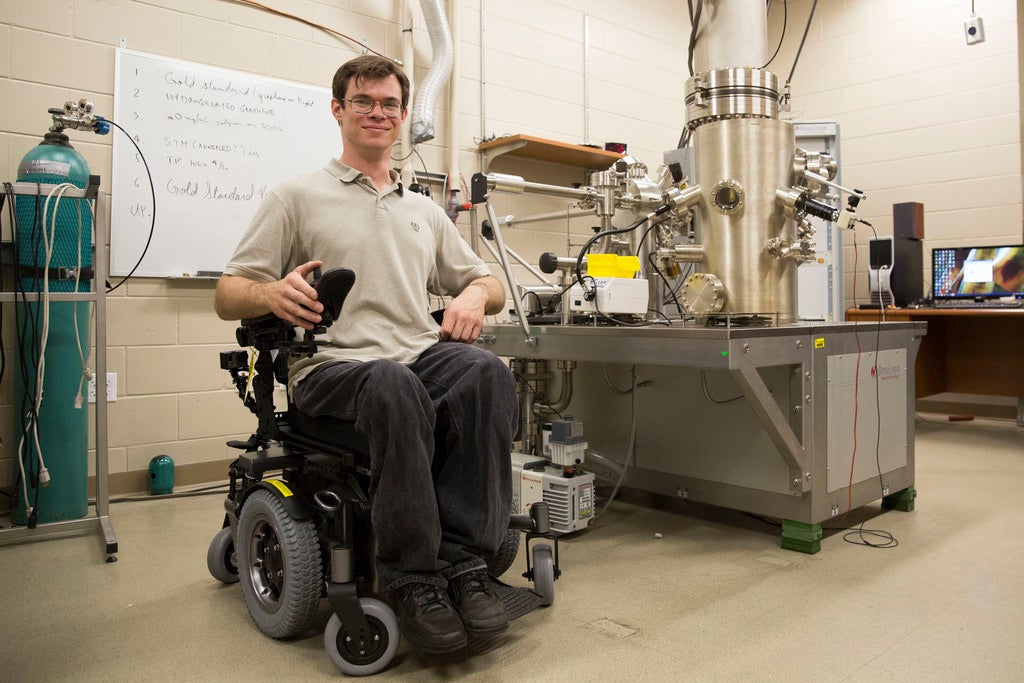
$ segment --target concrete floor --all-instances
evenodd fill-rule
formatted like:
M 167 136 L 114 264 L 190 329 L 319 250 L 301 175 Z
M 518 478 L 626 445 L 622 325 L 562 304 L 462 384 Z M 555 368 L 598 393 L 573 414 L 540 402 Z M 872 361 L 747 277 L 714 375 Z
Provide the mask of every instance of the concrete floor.
M 594 527 L 560 543 L 563 578 L 557 582 L 555 603 L 516 620 L 506 635 L 454 658 L 423 657 L 403 643 L 392 666 L 378 677 L 411 680 L 758 680 L 767 679 L 829 681 L 950 680 L 1021 681 L 1024 664 L 1024 430 L 1010 422 L 943 423 L 917 419 L 917 510 L 879 514 L 877 504 L 857 510 L 849 519 L 891 532 L 900 542 L 894 549 L 874 549 L 845 543 L 840 532 L 827 532 L 820 554 L 806 555 L 779 549 L 779 530 L 765 521 L 728 510 L 653 501 L 634 493 L 616 501 Z M 285 643 L 267 639 L 250 623 L 238 585 L 223 586 L 210 577 L 205 566 L 206 548 L 222 517 L 221 495 L 113 504 L 111 516 L 120 546 L 117 563 L 104 564 L 98 535 L 90 534 L 0 547 L 0 679 L 14 681 L 205 680 L 313 680 L 341 678 L 323 650 L 321 633 Z M 519 560 L 505 581 L 525 586 Z M 320 628 L 330 615 L 322 603 Z

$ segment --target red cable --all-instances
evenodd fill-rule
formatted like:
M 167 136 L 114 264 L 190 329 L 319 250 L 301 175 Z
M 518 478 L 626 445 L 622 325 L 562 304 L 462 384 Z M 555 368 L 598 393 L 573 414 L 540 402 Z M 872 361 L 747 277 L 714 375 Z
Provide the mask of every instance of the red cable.
M 852 509 L 852 482 L 854 474 L 854 467 L 857 448 L 857 430 L 859 399 L 859 371 L 861 356 L 861 350 L 857 328 L 857 318 L 854 317 L 854 333 L 857 350 L 857 358 L 855 370 L 854 387 L 853 441 L 853 448 L 851 456 L 851 464 L 848 488 L 848 506 L 844 516 Z M 856 231 L 853 231 L 854 265 L 853 302 L 857 305 L 856 291 L 858 255 L 856 241 Z

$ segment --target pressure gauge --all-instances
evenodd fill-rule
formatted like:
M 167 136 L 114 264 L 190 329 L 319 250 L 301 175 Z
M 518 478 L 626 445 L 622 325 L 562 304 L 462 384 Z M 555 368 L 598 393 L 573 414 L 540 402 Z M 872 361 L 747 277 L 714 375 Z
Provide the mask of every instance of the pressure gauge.
M 683 305 L 686 311 L 692 315 L 703 316 L 720 311 L 724 307 L 726 296 L 725 287 L 716 275 L 709 273 L 694 273 L 686 278 L 682 290 Z

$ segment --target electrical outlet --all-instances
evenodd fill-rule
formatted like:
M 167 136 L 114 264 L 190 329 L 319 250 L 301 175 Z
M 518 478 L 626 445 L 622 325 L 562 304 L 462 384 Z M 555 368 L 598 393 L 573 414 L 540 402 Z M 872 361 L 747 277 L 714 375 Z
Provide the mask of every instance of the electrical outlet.
M 117 398 L 117 376 L 115 372 L 107 372 L 106 397 L 107 402 L 116 402 Z M 88 388 L 88 403 L 96 403 L 96 386 L 95 377 L 89 381 Z
M 984 30 L 982 18 L 977 16 L 971 16 L 964 24 L 965 40 L 968 45 L 984 42 Z

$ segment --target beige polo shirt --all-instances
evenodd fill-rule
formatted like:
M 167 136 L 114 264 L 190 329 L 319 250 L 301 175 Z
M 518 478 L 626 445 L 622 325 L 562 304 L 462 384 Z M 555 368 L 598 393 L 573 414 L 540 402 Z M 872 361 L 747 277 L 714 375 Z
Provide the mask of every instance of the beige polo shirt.
M 438 341 L 438 326 L 430 316 L 430 295 L 455 296 L 473 280 L 491 273 L 488 267 L 471 250 L 443 210 L 427 197 L 404 190 L 399 181 L 379 192 L 368 177 L 334 159 L 324 169 L 290 180 L 269 191 L 223 272 L 262 282 L 276 281 L 296 267 L 311 260 L 324 261 L 324 271 L 337 267 L 352 268 L 357 278 L 339 319 L 329 330 L 331 345 L 310 359 L 299 359 L 291 367 L 290 386 L 294 385 L 317 364 L 327 361 L 359 361 L 389 359 L 408 364 Z

